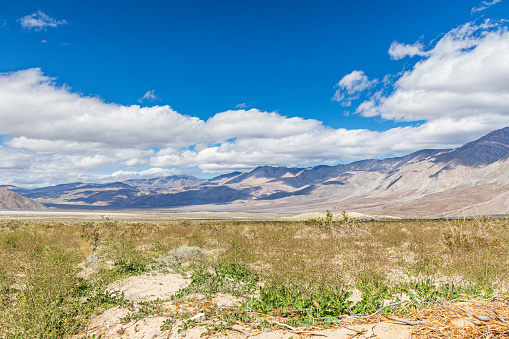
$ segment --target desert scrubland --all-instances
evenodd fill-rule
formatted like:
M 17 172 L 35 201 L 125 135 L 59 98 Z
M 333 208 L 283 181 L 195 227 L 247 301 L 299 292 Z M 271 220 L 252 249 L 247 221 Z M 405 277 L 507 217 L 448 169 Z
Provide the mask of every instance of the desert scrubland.
M 355 219 L 344 215 L 323 214 L 306 220 L 138 220 L 120 215 L 93 219 L 79 218 L 4 218 L 0 220 L 0 336 L 7 338 L 159 338 L 212 336 L 278 338 L 318 335 L 340 338 L 377 336 L 389 338 L 420 337 L 456 337 L 490 335 L 509 336 L 509 260 L 509 221 L 505 218 L 494 219 L 489 217 L 448 220 L 427 220 Z

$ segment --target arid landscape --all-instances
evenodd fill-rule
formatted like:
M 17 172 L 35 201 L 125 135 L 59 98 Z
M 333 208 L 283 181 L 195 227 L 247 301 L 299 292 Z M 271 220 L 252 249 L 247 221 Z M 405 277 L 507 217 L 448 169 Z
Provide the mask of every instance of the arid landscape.
M 202 338 L 297 339 L 320 337 L 344 339 L 509 338 L 509 0 L 347 1 L 338 0 L 106 1 L 5 1 L 0 10 L 0 339 L 198 339 Z
M 262 167 L 203 180 L 188 175 L 100 184 L 76 183 L 30 189 L 8 186 L 0 187 L 0 287 L 2 294 L 0 309 L 0 336 L 7 338 L 188 338 L 219 337 L 288 338 L 318 336 L 337 338 L 420 338 L 509 337 L 509 245 L 508 198 L 509 130 L 508 126 L 453 150 L 422 150 L 401 158 L 360 161 L 345 165 L 304 168 Z
M 0 336 L 7 338 L 33 337 L 48 338 L 188 338 L 215 337 L 292 338 L 314 336 L 337 338 L 404 338 L 509 336 L 509 287 L 508 283 L 509 225 L 506 218 L 495 219 L 487 217 L 450 220 L 396 220 L 390 217 L 363 215 L 356 213 L 317 213 L 279 219 L 249 220 L 247 214 L 235 220 L 185 219 L 194 215 L 175 215 L 173 219 L 158 213 L 142 215 L 112 212 L 101 216 L 93 212 L 62 213 L 44 216 L 35 212 L 5 212 L 0 219 L 0 287 L 2 294 L 0 309 Z

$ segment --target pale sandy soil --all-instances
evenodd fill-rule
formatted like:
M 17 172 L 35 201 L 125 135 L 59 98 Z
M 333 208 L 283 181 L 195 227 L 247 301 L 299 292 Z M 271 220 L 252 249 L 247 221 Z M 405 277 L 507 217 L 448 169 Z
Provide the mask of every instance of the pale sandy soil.
M 59 210 L 51 211 L 43 210 L 45 211 L 31 210 L 0 210 L 0 215 L 5 216 L 35 215 L 46 216 L 56 216 L 60 215 L 64 216 L 68 215 L 69 216 L 102 216 L 100 215 L 109 216 L 117 216 L 136 215 L 133 213 L 109 212 L 101 211 L 102 212 L 84 211 L 65 211 Z
M 286 213 L 243 212 L 233 211 L 184 211 L 167 209 L 155 210 L 157 209 L 137 210 L 119 210 L 115 211 L 109 210 L 70 210 L 57 209 L 53 210 L 35 211 L 13 210 L 0 210 L 0 219 L 28 219 L 45 220 L 66 219 L 73 218 L 71 219 L 99 220 L 105 217 L 115 220 L 155 221 L 166 220 L 181 220 L 185 219 L 196 220 L 273 220 L 292 214 Z
M 267 317 L 267 322 L 281 326 L 279 330 L 254 329 L 238 323 L 224 333 L 212 334 L 210 338 L 236 338 L 279 339 L 320 337 L 333 338 L 365 338 L 398 339 L 409 338 L 417 334 L 419 338 L 448 337 L 460 338 L 471 335 L 471 331 L 483 330 L 480 326 L 498 326 L 503 329 L 507 326 L 506 337 L 502 333 L 501 338 L 509 338 L 509 323 L 506 325 L 494 319 L 484 323 L 475 317 L 484 315 L 493 317 L 497 314 L 503 314 L 509 318 L 509 297 L 500 299 L 498 303 L 491 301 L 469 301 L 455 304 L 449 303 L 432 307 L 418 312 L 417 317 L 426 320 L 426 325 L 414 326 L 400 323 L 396 320 L 378 316 L 365 320 L 348 319 L 342 325 L 327 329 L 311 328 L 293 328 L 280 323 L 275 318 Z M 176 306 L 168 301 L 163 302 L 160 312 L 166 316 L 149 316 L 145 318 L 122 323 L 121 318 L 125 317 L 139 308 L 139 302 L 143 301 L 167 298 L 189 284 L 190 280 L 174 273 L 145 274 L 125 279 L 112 284 L 108 289 L 122 291 L 132 303 L 127 306 L 110 308 L 100 314 L 93 316 L 85 330 L 72 338 L 90 338 L 94 334 L 103 338 L 176 338 L 199 339 L 206 330 L 206 325 L 214 325 L 214 319 L 207 319 L 204 313 L 198 313 L 194 316 L 197 320 L 197 325 L 180 332 L 182 320 L 174 319 L 170 328 L 161 330 L 161 326 L 174 314 Z M 208 302 L 216 308 L 231 307 L 242 304 L 242 299 L 224 294 L 217 294 Z M 205 298 L 200 295 L 193 295 L 190 299 L 199 300 Z M 189 310 L 193 310 L 193 302 L 189 302 Z
M 144 274 L 120 280 L 110 285 L 107 289 L 110 292 L 114 291 L 124 293 L 125 299 L 136 302 L 157 300 L 157 298 L 162 299 L 166 299 L 172 296 L 180 289 L 187 286 L 191 283 L 191 279 L 184 279 L 181 275 L 169 273 L 164 274 L 160 273 L 156 273 L 152 274 Z
M 320 212 L 310 212 L 308 213 L 304 213 L 288 217 L 283 217 L 279 220 L 296 221 L 304 221 L 314 219 L 326 219 L 326 213 Z M 399 219 L 391 216 L 386 216 L 370 215 L 357 212 L 345 212 L 347 218 L 352 219 L 366 220 L 373 219 Z M 345 219 L 343 213 L 336 213 L 332 212 L 332 221 L 341 221 Z

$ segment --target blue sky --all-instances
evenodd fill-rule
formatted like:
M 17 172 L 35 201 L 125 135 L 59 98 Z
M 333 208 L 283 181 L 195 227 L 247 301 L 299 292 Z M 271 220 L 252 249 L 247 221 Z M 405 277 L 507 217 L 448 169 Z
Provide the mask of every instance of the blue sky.
M 405 154 L 419 149 L 454 147 L 509 124 L 507 107 L 509 61 L 505 58 L 508 39 L 505 19 L 509 19 L 509 3 L 504 0 L 484 1 L 144 1 L 46 1 L 21 1 L 0 7 L 0 184 L 42 185 L 74 181 L 106 181 L 184 173 L 207 176 L 264 165 L 304 166 L 321 163 L 330 164 Z

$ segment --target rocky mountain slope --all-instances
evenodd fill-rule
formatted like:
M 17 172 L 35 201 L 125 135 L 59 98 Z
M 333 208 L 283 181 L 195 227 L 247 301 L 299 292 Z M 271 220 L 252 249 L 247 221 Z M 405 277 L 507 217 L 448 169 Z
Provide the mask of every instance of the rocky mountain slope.
M 405 156 L 379 160 L 373 159 L 332 166 L 320 166 L 305 168 L 296 168 L 261 166 L 245 172 L 234 172 L 206 180 L 188 176 L 175 176 L 153 179 L 129 180 L 122 182 L 103 184 L 74 183 L 28 190 L 11 186 L 11 190 L 50 206 L 63 207 L 156 208 L 179 208 L 217 210 L 289 212 L 323 211 L 327 209 L 357 211 L 372 214 L 388 214 L 402 216 L 432 216 L 506 213 L 509 209 L 509 127 L 505 127 L 456 149 L 442 150 L 422 150 Z
M 198 178 L 191 176 L 183 176 L 170 176 L 161 178 L 147 179 L 132 179 L 123 181 L 123 183 L 135 188 L 142 189 L 161 189 L 170 188 L 191 186 L 195 186 L 205 182 L 208 180 Z
M 33 210 L 46 209 L 45 206 L 33 200 L 27 198 L 19 194 L 13 192 L 5 188 L 0 187 L 0 210 Z

